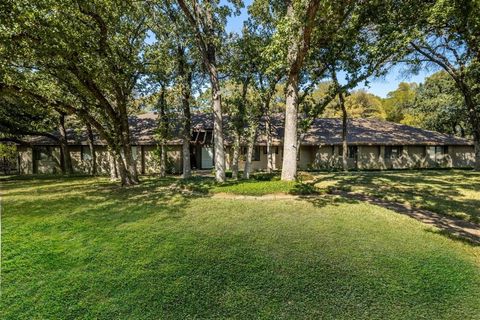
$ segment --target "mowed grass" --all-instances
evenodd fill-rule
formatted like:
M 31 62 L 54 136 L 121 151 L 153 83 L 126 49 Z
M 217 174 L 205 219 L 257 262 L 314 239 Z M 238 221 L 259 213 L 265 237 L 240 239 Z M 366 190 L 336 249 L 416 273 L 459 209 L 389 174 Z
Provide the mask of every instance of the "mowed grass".
M 335 173 L 322 173 L 314 174 L 317 180 L 316 187 L 321 189 L 336 188 L 370 195 L 393 201 L 405 203 L 421 208 L 431 210 L 438 213 L 476 222 L 480 222 L 480 173 L 467 170 L 427 170 L 419 171 L 413 170 L 411 171 L 363 172 Z
M 255 173 L 250 180 L 240 179 L 236 180 L 228 179 L 227 182 L 220 184 L 215 183 L 213 177 L 195 176 L 187 180 L 178 179 L 174 184 L 177 188 L 192 191 L 198 194 L 211 194 L 222 193 L 236 195 L 258 196 L 276 194 L 284 194 L 303 195 L 316 193 L 316 189 L 310 184 L 306 184 L 296 181 L 281 181 L 278 173 L 266 174 L 268 173 Z
M 226 193 L 242 195 L 247 195 L 258 196 L 268 194 L 290 193 L 294 193 L 297 189 L 297 183 L 293 181 L 283 181 L 279 180 L 265 181 L 261 181 L 249 180 L 243 181 L 239 181 L 234 183 L 227 183 L 223 185 L 215 185 L 211 190 L 212 193 Z
M 260 201 L 256 200 L 230 200 L 182 195 L 173 187 L 174 179 L 144 179 L 143 185 L 123 189 L 103 178 L 51 178 L 39 180 L 0 180 L 2 191 L 2 292 L 0 309 L 2 319 L 174 319 L 209 318 L 264 319 L 478 319 L 480 314 L 480 248 L 447 238 L 413 220 L 378 207 L 337 198 L 322 197 L 317 200 Z

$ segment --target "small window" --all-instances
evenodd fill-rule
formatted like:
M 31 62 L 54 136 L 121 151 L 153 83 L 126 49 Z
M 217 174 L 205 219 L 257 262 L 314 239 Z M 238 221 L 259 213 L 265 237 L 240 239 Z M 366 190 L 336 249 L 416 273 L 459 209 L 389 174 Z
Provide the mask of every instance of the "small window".
M 403 151 L 403 147 L 401 146 L 386 146 L 385 149 L 385 159 L 396 159 L 400 157 L 401 157 Z
M 435 149 L 435 154 L 440 155 L 447 155 L 448 153 L 448 146 L 436 146 Z
M 136 161 L 137 159 L 137 147 L 135 146 L 133 146 L 131 147 L 133 160 Z
M 271 146 L 272 153 L 278 154 L 279 147 L 278 146 L 276 147 Z M 263 149 L 263 153 L 266 154 L 268 154 L 266 145 Z
M 260 161 L 260 148 L 261 147 L 257 146 L 255 147 L 254 148 L 252 157 L 252 161 Z
M 47 147 L 49 146 L 45 147 L 39 147 L 38 149 L 34 150 L 34 160 L 49 160 L 53 157 L 52 155 L 52 151 L 51 147 Z
M 356 159 L 357 157 L 358 151 L 358 147 L 356 146 L 349 146 L 348 149 L 348 157 L 351 159 Z
M 92 158 L 92 156 L 90 148 L 87 146 L 82 146 L 81 149 L 81 160 L 84 161 L 90 161 Z
M 40 152 L 39 150 L 35 150 L 34 148 L 33 153 L 33 159 L 34 161 L 41 160 L 40 157 Z
M 348 158 L 353 159 L 354 159 L 357 157 L 358 151 L 358 147 L 356 146 L 348 146 L 347 150 L 347 154 Z M 338 150 L 338 154 L 341 158 L 343 155 L 343 145 L 340 145 Z
M 261 150 L 259 146 L 257 146 L 253 148 L 252 156 L 251 161 L 260 161 L 260 156 Z M 241 155 L 246 159 L 248 152 L 248 147 L 241 147 Z

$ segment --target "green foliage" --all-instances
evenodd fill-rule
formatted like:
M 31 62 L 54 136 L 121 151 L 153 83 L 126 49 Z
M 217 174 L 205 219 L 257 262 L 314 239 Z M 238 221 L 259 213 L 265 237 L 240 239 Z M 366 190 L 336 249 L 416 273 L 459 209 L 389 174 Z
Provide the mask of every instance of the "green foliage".
M 410 110 L 413 119 L 420 127 L 445 133 L 458 135 L 464 137 L 470 135 L 471 131 L 468 122 L 468 116 L 465 105 L 465 101 L 451 77 L 444 72 L 438 72 L 427 78 L 424 83 L 419 86 L 416 93 L 415 103 Z
M 345 99 L 345 104 L 349 118 L 374 118 L 382 120 L 385 120 L 386 116 L 383 104 L 381 99 L 373 94 L 369 93 L 364 90 L 356 90 L 349 94 Z M 326 117 L 342 117 L 342 112 L 338 104 L 339 103 L 330 103 L 325 110 L 323 115 Z
M 17 155 L 17 150 L 16 145 L 1 143 L 0 144 L 0 158 L 5 158 L 11 160 L 15 159 Z
M 416 83 L 411 83 L 401 82 L 396 90 L 389 92 L 386 99 L 384 99 L 383 104 L 386 114 L 386 120 L 388 121 L 400 123 L 411 124 L 412 119 L 408 116 L 409 109 L 411 109 L 415 101 L 415 97 L 418 86 Z
M 403 43 L 405 53 L 402 61 L 410 64 L 415 72 L 426 66 L 433 66 L 446 72 L 454 81 L 465 102 L 465 112 L 468 116 L 468 123 L 476 142 L 480 141 L 480 88 L 479 84 L 480 74 L 480 64 L 478 52 L 480 52 L 480 43 L 478 39 L 478 32 L 480 24 L 480 3 L 476 1 L 454 1 L 439 0 L 431 2 L 427 1 L 407 2 L 411 5 L 399 6 L 399 10 L 389 14 L 397 16 L 393 19 L 385 20 L 382 27 L 392 31 L 392 41 L 398 44 Z M 477 162 L 480 161 L 480 150 L 477 150 Z M 394 6 L 395 1 L 387 1 Z
M 56 127 L 58 123 L 58 113 L 46 103 L 39 103 L 34 99 L 11 92 L 7 91 L 3 91 L 0 89 L 0 118 L 0 135 L 7 137 L 15 137 L 21 139 L 25 136 L 30 135 L 39 135 L 51 133 Z
M 469 118 L 466 110 L 464 98 L 461 94 L 453 79 L 445 71 L 439 71 L 426 78 L 424 83 L 400 83 L 398 88 L 394 91 L 388 93 L 388 97 L 383 100 L 383 106 L 386 112 L 387 116 L 386 120 L 390 121 L 414 126 L 449 134 L 452 134 L 464 137 L 471 135 L 471 128 L 469 124 Z

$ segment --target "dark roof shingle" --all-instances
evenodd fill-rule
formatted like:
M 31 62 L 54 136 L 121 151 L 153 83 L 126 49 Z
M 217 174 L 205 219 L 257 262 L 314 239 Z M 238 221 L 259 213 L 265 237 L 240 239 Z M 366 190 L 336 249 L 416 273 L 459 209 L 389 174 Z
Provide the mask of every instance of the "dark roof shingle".
M 400 124 L 372 119 L 360 119 L 349 119 L 347 141 L 350 145 L 474 145 L 471 140 Z M 302 145 L 341 145 L 342 120 L 337 118 L 317 118 L 303 136 Z M 147 113 L 130 117 L 132 143 L 139 145 L 152 145 L 156 143 L 155 134 L 158 118 L 157 113 Z M 213 117 L 211 113 L 192 114 L 192 131 L 204 131 L 213 130 Z M 282 143 L 284 133 L 283 122 L 283 115 L 277 114 L 271 117 L 273 144 L 278 145 Z M 86 145 L 86 135 L 84 130 L 78 130 L 68 129 L 68 138 L 70 145 Z M 180 136 L 180 121 L 174 120 L 172 137 L 168 142 L 179 146 L 182 142 Z M 260 122 L 259 133 L 257 137 L 257 144 L 266 145 L 265 124 L 263 118 Z M 57 144 L 50 139 L 43 137 L 35 137 L 29 140 L 33 144 L 47 145 Z M 106 144 L 95 134 L 95 143 L 99 145 Z M 228 127 L 229 117 L 224 115 L 224 128 Z M 231 139 L 227 133 L 225 141 L 227 145 L 232 143 Z M 53 133 L 58 136 L 58 132 Z

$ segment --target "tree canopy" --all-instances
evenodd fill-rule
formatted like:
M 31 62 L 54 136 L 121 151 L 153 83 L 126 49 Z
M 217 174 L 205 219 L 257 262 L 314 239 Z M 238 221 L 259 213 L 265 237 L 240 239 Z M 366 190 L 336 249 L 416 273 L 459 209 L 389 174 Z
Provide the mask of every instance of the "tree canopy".
M 238 162 L 241 145 L 246 144 L 251 153 L 255 138 L 263 129 L 267 137 L 267 156 L 271 157 L 272 114 L 279 112 L 284 113 L 285 122 L 282 179 L 295 180 L 300 138 L 315 118 L 325 116 L 347 119 L 357 117 L 382 119 L 473 138 L 476 146 L 477 166 L 480 170 L 480 48 L 478 31 L 480 27 L 480 4 L 475 1 L 460 0 L 398 1 L 321 1 L 317 0 L 285 1 L 256 0 L 251 3 L 240 33 L 227 33 L 226 26 L 228 18 L 239 13 L 244 4 L 242 0 L 220 1 L 203 0 L 129 1 L 94 0 L 87 3 L 73 0 L 43 1 L 5 0 L 0 6 L 0 138 L 21 143 L 32 135 L 42 135 L 59 140 L 68 167 L 68 144 L 65 127 L 75 125 L 96 133 L 107 142 L 113 165 L 123 185 L 137 184 L 139 180 L 132 149 L 129 117 L 135 113 L 153 109 L 160 113 L 158 143 L 164 146 L 171 127 L 170 117 L 178 117 L 182 134 L 185 178 L 190 177 L 189 142 L 191 135 L 191 112 L 211 112 L 214 120 L 215 174 L 218 182 L 225 182 L 226 158 L 224 131 L 224 114 L 231 120 L 226 126 L 235 136 L 233 160 Z M 357 88 L 375 77 L 382 76 L 394 65 L 406 67 L 413 74 L 424 68 L 439 71 L 420 84 L 403 82 L 384 99 Z M 244 171 L 247 179 L 249 170 L 246 160 Z M 260 120 L 265 121 L 265 128 L 259 128 Z M 60 137 L 51 134 L 59 130 Z

